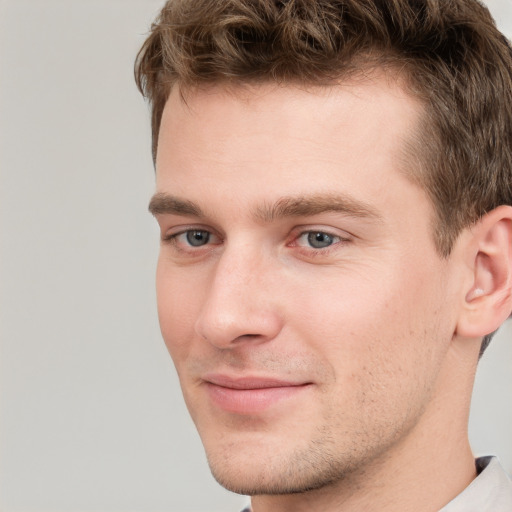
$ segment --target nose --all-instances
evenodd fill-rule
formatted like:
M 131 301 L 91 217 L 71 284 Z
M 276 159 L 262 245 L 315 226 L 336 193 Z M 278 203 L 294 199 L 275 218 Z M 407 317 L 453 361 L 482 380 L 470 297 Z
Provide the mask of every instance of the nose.
M 240 249 L 234 247 L 225 249 L 213 269 L 204 301 L 195 325 L 196 333 L 213 345 L 221 349 L 238 347 L 245 343 L 262 343 L 274 339 L 282 328 L 282 318 L 273 289 L 276 282 L 273 276 L 272 263 L 248 248 Z

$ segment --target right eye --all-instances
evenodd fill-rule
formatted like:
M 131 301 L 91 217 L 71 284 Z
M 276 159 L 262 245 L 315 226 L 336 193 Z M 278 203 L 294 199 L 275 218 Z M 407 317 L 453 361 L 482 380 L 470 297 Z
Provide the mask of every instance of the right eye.
M 189 245 L 193 247 L 197 247 L 205 245 L 209 242 L 211 234 L 205 230 L 189 230 L 182 233 L 178 236 L 184 237 L 186 241 Z
M 221 241 L 218 236 L 207 230 L 198 228 L 194 229 L 192 228 L 169 234 L 163 238 L 163 242 L 170 244 L 180 251 L 192 251 L 211 245 L 217 245 L 221 243 Z

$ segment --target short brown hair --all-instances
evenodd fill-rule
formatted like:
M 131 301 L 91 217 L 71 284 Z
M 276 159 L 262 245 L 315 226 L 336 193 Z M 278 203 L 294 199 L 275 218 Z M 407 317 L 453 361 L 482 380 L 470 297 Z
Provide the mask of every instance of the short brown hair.
M 331 83 L 355 71 L 377 66 L 398 69 L 412 92 L 425 106 L 425 122 L 415 151 L 421 156 L 422 170 L 414 169 L 410 173 L 423 187 L 431 198 L 436 214 L 434 237 L 439 253 L 447 257 L 459 232 L 499 205 L 512 203 L 512 51 L 506 38 L 498 31 L 488 10 L 476 0 L 169 0 L 163 8 L 137 58 L 135 72 L 137 85 L 150 102 L 152 111 L 153 158 L 156 154 L 161 116 L 171 89 L 176 83 L 185 88 L 220 82 L 251 83 L 262 81 L 295 82 L 307 85 Z

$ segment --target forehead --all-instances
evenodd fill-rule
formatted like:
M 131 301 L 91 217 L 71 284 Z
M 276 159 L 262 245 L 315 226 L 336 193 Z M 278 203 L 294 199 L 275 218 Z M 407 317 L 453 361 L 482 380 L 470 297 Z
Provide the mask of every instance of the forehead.
M 244 201 L 276 199 L 283 195 L 300 195 L 306 192 L 323 193 L 337 191 L 366 195 L 384 188 L 404 170 L 404 151 L 415 132 L 422 110 L 421 105 L 395 81 L 386 76 L 374 74 L 333 85 L 304 88 L 271 84 L 239 86 L 213 86 L 203 89 L 180 91 L 177 87 L 172 91 L 163 113 L 157 155 L 157 192 L 166 192 L 196 201 L 212 193 L 232 202 L 244 196 Z

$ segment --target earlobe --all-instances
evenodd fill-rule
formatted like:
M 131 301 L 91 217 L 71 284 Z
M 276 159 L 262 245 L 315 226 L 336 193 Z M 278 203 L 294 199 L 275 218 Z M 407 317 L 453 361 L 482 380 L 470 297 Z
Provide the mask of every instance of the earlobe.
M 473 245 L 472 260 L 471 264 L 472 278 L 469 288 L 465 293 L 463 309 L 457 327 L 457 335 L 472 338 L 482 337 L 496 330 L 510 314 L 512 309 L 512 206 L 501 206 L 486 214 L 471 230 Z

